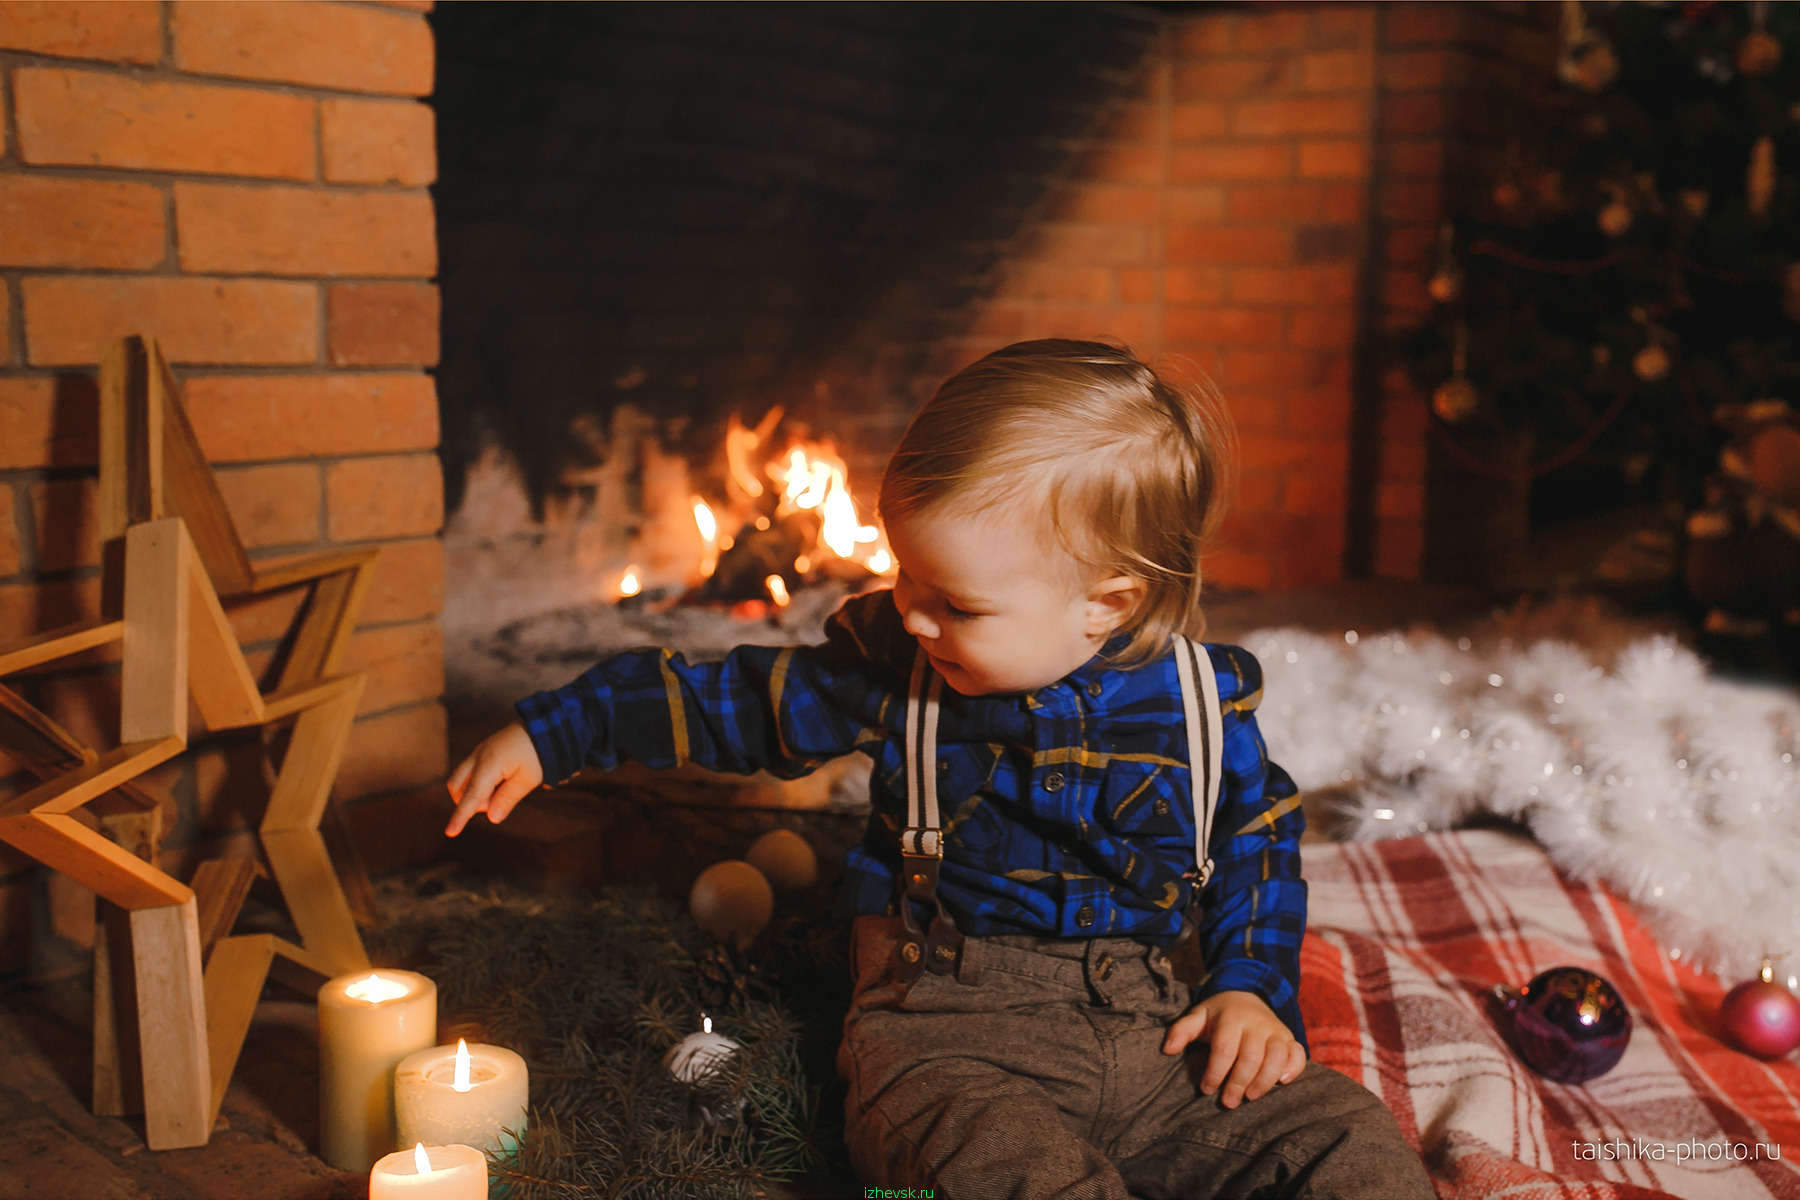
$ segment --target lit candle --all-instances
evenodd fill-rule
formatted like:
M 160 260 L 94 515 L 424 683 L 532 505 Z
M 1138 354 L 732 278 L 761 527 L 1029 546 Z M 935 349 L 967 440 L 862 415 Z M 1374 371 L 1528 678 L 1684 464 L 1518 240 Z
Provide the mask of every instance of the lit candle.
M 504 1157 L 517 1152 L 517 1137 L 527 1125 L 528 1074 L 525 1062 L 517 1053 L 502 1047 L 483 1044 L 470 1045 L 460 1038 L 456 1047 L 438 1046 L 411 1054 L 396 1066 L 394 1084 L 395 1106 L 400 1143 L 415 1142 L 463 1143 Z
M 485 1159 L 480 1151 L 465 1145 L 417 1145 L 413 1148 L 388 1154 L 375 1163 L 370 1173 L 369 1200 L 488 1200 L 488 1174 Z
M 437 995 L 435 983 L 417 972 L 378 969 L 333 979 L 320 988 L 318 1003 L 321 1055 L 320 1096 L 321 1158 L 341 1169 L 361 1172 L 396 1147 L 393 1098 L 393 1069 L 400 1060 L 436 1041 Z
M 713 1033 L 711 1019 L 703 1014 L 703 1030 L 689 1035 L 670 1049 L 664 1057 L 664 1065 L 678 1081 L 697 1085 L 721 1068 L 741 1044 L 725 1035 Z

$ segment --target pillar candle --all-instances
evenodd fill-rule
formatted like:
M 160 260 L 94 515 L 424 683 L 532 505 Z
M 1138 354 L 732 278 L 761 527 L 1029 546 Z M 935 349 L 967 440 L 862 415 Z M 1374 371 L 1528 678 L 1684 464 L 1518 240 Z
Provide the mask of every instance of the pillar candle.
M 362 1172 L 396 1147 L 393 1099 L 393 1069 L 402 1058 L 436 1041 L 437 995 L 434 981 L 414 972 L 382 968 L 332 979 L 320 989 L 318 1001 L 321 1053 L 320 1099 L 321 1157 L 337 1168 Z
M 370 1172 L 369 1200 L 487 1200 L 489 1193 L 486 1161 L 480 1151 L 465 1145 L 426 1146 L 417 1143 L 414 1148 L 390 1153 L 376 1162 Z
M 468 1045 L 460 1039 L 457 1046 L 438 1046 L 409 1055 L 396 1068 L 394 1086 L 396 1115 L 400 1142 L 458 1142 L 505 1156 L 516 1152 L 516 1136 L 525 1128 L 528 1097 L 528 1072 L 522 1056 L 504 1047 L 484 1044 Z

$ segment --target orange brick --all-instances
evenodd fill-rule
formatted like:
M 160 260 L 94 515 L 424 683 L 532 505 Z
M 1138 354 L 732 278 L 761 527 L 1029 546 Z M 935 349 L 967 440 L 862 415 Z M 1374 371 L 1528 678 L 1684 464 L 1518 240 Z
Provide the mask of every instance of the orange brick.
M 363 609 L 362 620 L 367 623 L 403 621 L 435 616 L 442 611 L 445 573 L 443 544 L 436 537 L 383 543 L 376 561 L 369 590 Z
M 1234 15 L 1232 46 L 1235 51 L 1253 53 L 1292 49 L 1305 46 L 1311 33 L 1311 15 L 1301 7 L 1252 6 L 1238 10 Z
M 1167 256 L 1172 260 L 1227 264 L 1275 264 L 1291 261 L 1294 252 L 1295 232 L 1292 228 L 1240 228 L 1188 227 L 1169 230 L 1167 237 Z
M 1448 126 L 1448 99 L 1443 93 L 1434 91 L 1411 93 L 1393 93 L 1384 95 L 1381 101 L 1383 135 L 1397 138 L 1442 133 Z
M 183 382 L 184 402 L 208 460 L 216 462 L 249 461 L 427 449 L 437 445 L 438 427 L 434 379 L 422 374 L 384 373 L 346 373 L 290 376 L 195 376 Z
M 1053 208 L 1054 220 L 1098 224 L 1146 224 L 1156 220 L 1158 213 L 1159 189 L 1145 186 L 1122 185 L 1107 183 L 1089 183 L 1064 188 Z
M 273 643 L 287 635 L 292 628 L 307 591 L 302 588 L 291 588 L 275 593 L 260 595 L 250 599 L 236 600 L 226 605 L 226 611 L 239 642 L 247 647 Z M 258 559 L 258 566 L 297 556 L 289 554 Z
M 1103 304 L 1114 299 L 1114 271 L 1105 267 L 1077 267 L 1043 263 L 1026 263 L 1009 272 L 996 296 L 1015 301 L 1046 301 Z
M 1149 257 L 1149 238 L 1146 229 L 1123 225 L 1080 225 L 1047 221 L 1038 227 L 1033 256 L 1061 264 L 1097 265 L 1128 265 L 1145 263 Z
M 1334 45 L 1348 45 L 1363 46 L 1373 44 L 1375 28 L 1375 6 L 1358 4 L 1318 5 L 1314 10 L 1314 44 L 1319 46 Z
M 1341 580 L 1344 574 L 1343 555 L 1345 531 L 1341 516 L 1328 517 L 1294 517 L 1295 521 L 1305 524 L 1285 542 L 1275 568 L 1275 586 L 1293 588 L 1329 584 Z
M 1283 509 L 1288 476 L 1282 472 L 1260 471 L 1240 472 L 1229 506 L 1231 511 L 1243 513 L 1268 512 Z M 1252 414 L 1243 414 L 1240 406 L 1233 405 L 1233 414 L 1242 429 L 1244 419 Z
M 19 128 L 19 153 L 26 162 L 278 178 L 312 178 L 316 172 L 314 102 L 308 98 L 234 86 L 152 81 L 99 72 L 54 68 L 19 67 L 14 73 L 16 116 Z
M 359 705 L 359 714 L 375 713 L 440 697 L 444 690 L 444 649 L 442 632 L 436 620 L 358 631 L 349 642 L 343 666 L 347 670 L 363 670 L 369 673 Z
M 1200 57 L 1226 53 L 1231 49 L 1233 32 L 1233 18 L 1229 12 L 1212 11 L 1184 12 L 1173 30 L 1173 45 L 1176 55 Z
M 440 302 L 436 284 L 408 283 L 332 284 L 328 290 L 329 357 L 333 366 L 369 365 L 435 366 L 439 360 Z
M 1376 516 L 1384 518 L 1422 518 L 1424 510 L 1424 489 L 1416 483 L 1398 483 L 1380 482 L 1376 486 L 1375 507 Z
M 335 182 L 424 186 L 436 179 L 435 120 L 433 110 L 426 104 L 403 101 L 375 101 L 329 98 L 320 101 L 321 133 L 325 179 Z
M 13 360 L 11 337 L 11 287 L 5 279 L 0 279 L 0 366 L 10 365 Z M 5 451 L 0 448 L 0 458 L 4 457 Z M 4 113 L 0 111 L 0 121 L 4 121 Z
M 1110 141 L 1127 142 L 1159 142 L 1162 135 L 1163 107 L 1158 104 L 1141 99 L 1118 105 L 1107 117 L 1099 132 L 1100 136 Z
M 88 478 L 33 482 L 27 489 L 36 547 L 36 569 L 41 572 L 58 571 L 97 565 L 101 560 L 97 505 L 98 497 L 96 480 Z
M 1165 300 L 1173 304 L 1216 304 L 1224 298 L 1225 292 L 1226 271 L 1220 267 L 1201 265 L 1169 266 L 1164 273 Z
M 1248 346 L 1279 345 L 1283 339 L 1284 316 L 1280 311 L 1265 309 L 1203 308 L 1172 306 L 1165 312 L 1165 330 L 1170 340 Z
M 1346 511 L 1348 494 L 1347 481 L 1340 475 L 1329 475 L 1310 472 L 1296 472 L 1288 479 L 1285 497 L 1285 510 L 1291 514 L 1309 516 L 1341 515 Z
M 163 42 L 160 6 L 131 0 L 0 0 L 0 48 L 48 56 L 150 64 L 161 60 Z
M 1438 176 L 1443 173 L 1445 162 L 1445 145 L 1439 138 L 1416 138 L 1412 139 L 1384 139 L 1382 147 L 1383 162 L 1389 174 L 1397 176 L 1419 175 Z
M 1227 120 L 1226 104 L 1218 102 L 1196 102 L 1173 104 L 1170 116 L 1170 135 L 1174 141 L 1186 141 L 1217 138 L 1225 135 Z
M 1368 106 L 1361 96 L 1345 97 L 1293 98 L 1242 100 L 1235 104 L 1230 115 L 1231 131 L 1238 136 L 1279 136 L 1358 133 L 1366 129 L 1369 115 Z
M 1434 259 L 1439 241 L 1438 229 L 1430 225 L 1391 227 L 1382 232 L 1385 264 L 1393 267 L 1406 266 L 1422 269 Z
M 1232 220 L 1249 223 L 1266 222 L 1320 222 L 1348 224 L 1361 222 L 1364 189 L 1359 183 L 1328 181 L 1281 183 L 1239 183 L 1230 188 L 1228 214 Z
M 98 620 L 100 613 L 100 581 L 96 576 L 85 579 L 38 583 L 0 584 L 0 643 L 16 641 L 32 634 L 81 621 Z
M 1381 299 L 1384 305 L 1411 312 L 1422 312 L 1430 308 L 1432 303 L 1426 288 L 1426 280 L 1422 272 L 1415 269 L 1394 269 L 1386 272 L 1383 277 Z
M 17 574 L 23 565 L 23 551 L 18 534 L 14 513 L 15 509 L 14 488 L 9 483 L 0 482 L 0 576 L 9 576 Z
M 1396 46 L 1419 43 L 1438 43 L 1455 41 L 1462 34 L 1467 15 L 1462 5 L 1424 0 L 1386 5 L 1384 35 L 1387 44 Z
M 91 466 L 97 462 L 97 394 L 91 378 L 72 377 L 56 378 L 0 378 L 0 429 L 6 432 L 0 439 L 0 470 L 21 468 Z
M 1419 441 L 1408 442 L 1393 440 L 1384 442 L 1380 448 L 1380 477 L 1383 481 L 1398 483 L 1424 483 L 1428 458 L 1425 445 Z
M 1432 223 L 1444 214 L 1444 191 L 1441 181 L 1436 178 L 1402 178 L 1385 181 L 1378 198 L 1379 211 L 1384 220 L 1399 223 Z
M 1330 139 L 1312 140 L 1301 141 L 1299 148 L 1299 174 L 1306 178 L 1366 178 L 1369 173 L 1369 150 L 1367 142 L 1360 140 Z
M 259 280 L 48 276 L 22 279 L 28 361 L 35 365 L 94 365 L 104 344 L 133 331 L 157 335 L 171 360 L 186 363 L 309 363 L 315 361 L 319 341 L 317 285 Z
M 1222 180 L 1286 179 L 1294 175 L 1294 146 L 1283 142 L 1215 142 L 1175 148 L 1171 154 L 1170 168 L 1171 178 L 1178 183 L 1204 183 Z
M 238 735 L 212 741 L 192 754 L 194 801 L 192 816 L 196 831 L 202 836 L 252 829 L 260 820 L 261 802 L 266 801 L 266 787 L 262 781 L 264 753 L 259 740 Z
M 1422 521 L 1385 519 L 1376 523 L 1375 572 L 1378 577 L 1391 579 L 1414 580 L 1421 578 L 1424 540 Z
M 1165 191 L 1166 219 L 1169 224 L 1202 224 L 1222 220 L 1226 211 L 1226 188 L 1217 185 L 1172 187 Z
M 352 729 L 334 787 L 335 796 L 347 798 L 438 782 L 447 774 L 447 721 L 441 704 L 429 703 L 357 721 Z
M 425 192 L 363 193 L 309 189 L 177 182 L 174 189 L 180 261 L 184 270 L 305 275 L 431 276 L 437 271 L 435 225 L 429 196 Z
M 1208 585 L 1238 588 L 1265 589 L 1272 585 L 1272 567 L 1265 553 L 1221 547 L 1206 554 L 1203 560 L 1203 577 Z
M 1061 337 L 1118 342 L 1141 348 L 1153 339 L 1156 332 L 1152 315 L 1149 311 L 1140 309 L 1073 307 L 1042 310 L 1035 315 L 1033 324 L 1027 326 L 1027 337 Z
M 174 58 L 179 69 L 192 73 L 269 80 L 350 91 L 423 97 L 432 91 L 434 64 L 432 36 L 423 16 L 344 5 L 309 2 L 271 4 L 250 0 L 178 0 L 173 9 Z
M 1175 99 L 1180 102 L 1265 95 L 1283 92 L 1290 88 L 1294 70 L 1291 59 L 1236 59 L 1177 63 L 1174 71 L 1173 88 Z
M 1450 51 L 1443 48 L 1386 52 L 1380 56 L 1380 85 L 1386 91 L 1410 91 L 1444 87 L 1449 82 L 1453 57 Z
M 1342 355 L 1284 350 L 1227 348 L 1221 370 L 1221 381 L 1226 387 L 1251 389 L 1281 387 L 1303 389 L 1331 382 L 1342 370 Z
M 963 329 L 964 335 L 984 344 L 980 349 L 976 349 L 949 369 L 954 371 L 967 362 L 980 357 L 993 348 L 992 343 L 997 340 L 1013 341 L 1023 337 L 1032 312 L 1031 306 L 1003 299 L 985 303 Z
M 160 188 L 138 183 L 64 179 L 18 174 L 0 174 L 0 266 L 148 269 L 164 261 L 166 243 L 163 194 Z
M 333 541 L 355 541 L 433 533 L 441 526 L 443 516 L 441 467 L 434 454 L 412 454 L 351 459 L 330 465 L 326 477 L 329 537 Z
M 1329 92 L 1367 89 L 1373 84 L 1375 77 L 1375 64 L 1373 56 L 1365 50 L 1337 50 L 1304 54 L 1299 58 L 1299 85 L 1302 91 Z
M 1348 303 L 1354 298 L 1356 274 L 1352 263 L 1279 268 L 1237 267 L 1230 272 L 1227 294 L 1234 303 L 1308 303 L 1317 304 Z
M 1160 272 L 1153 268 L 1120 268 L 1115 273 L 1119 297 L 1122 302 L 1130 304 L 1153 303 L 1158 297 Z
M 1288 315 L 1287 339 L 1290 344 L 1303 349 L 1347 349 L 1354 340 L 1357 326 L 1356 313 L 1347 308 L 1295 310 Z
M 1346 376 L 1338 378 L 1327 378 L 1313 386 L 1292 389 L 1287 395 L 1287 408 L 1293 428 L 1315 431 L 1343 432 L 1348 430 L 1355 401 Z M 1348 343 L 1343 343 L 1330 349 L 1348 351 Z
M 216 471 L 219 487 L 241 539 L 248 548 L 313 543 L 320 539 L 320 486 L 318 466 L 310 463 L 247 467 L 225 467 Z
M 1088 177 L 1115 183 L 1162 183 L 1164 176 L 1163 150 L 1158 146 L 1112 144 L 1105 146 L 1092 158 Z

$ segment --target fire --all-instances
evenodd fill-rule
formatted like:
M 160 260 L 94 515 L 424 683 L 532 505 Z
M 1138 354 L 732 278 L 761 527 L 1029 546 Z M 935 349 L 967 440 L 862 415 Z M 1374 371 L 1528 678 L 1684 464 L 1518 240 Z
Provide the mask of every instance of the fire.
M 861 521 L 848 485 L 846 466 L 829 443 L 803 443 L 789 449 L 784 458 L 769 464 L 769 475 L 782 486 L 782 498 L 776 514 L 816 509 L 821 519 L 820 541 L 840 558 L 859 561 L 877 575 L 884 572 L 868 565 L 875 552 L 886 552 L 880 530 Z M 796 561 L 796 569 L 803 572 L 809 568 Z
M 774 603 L 778 607 L 786 607 L 790 602 L 791 598 L 784 581 L 779 574 L 771 574 L 765 580 L 765 584 Z
M 627 567 L 618 585 L 618 593 L 622 598 L 636 595 L 642 590 L 637 566 L 634 564 Z

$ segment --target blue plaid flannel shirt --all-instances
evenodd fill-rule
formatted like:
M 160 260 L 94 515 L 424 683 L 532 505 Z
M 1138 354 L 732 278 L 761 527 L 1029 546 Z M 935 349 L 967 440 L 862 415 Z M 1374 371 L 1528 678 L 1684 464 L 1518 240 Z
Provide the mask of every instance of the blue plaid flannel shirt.
M 939 725 L 939 795 L 945 836 L 939 895 L 966 935 L 1129 936 L 1166 946 L 1178 939 L 1193 896 L 1194 830 L 1183 706 L 1172 652 L 1131 671 L 1109 668 L 1101 654 L 1065 678 L 1030 694 L 966 697 L 944 688 Z M 587 766 L 610 769 L 626 758 L 660 769 L 689 762 L 720 771 L 802 776 L 831 758 L 859 750 L 873 759 L 870 818 L 863 840 L 848 853 L 843 898 L 850 914 L 895 912 L 899 833 L 905 821 L 904 727 L 908 678 L 916 642 L 903 628 L 889 590 L 852 597 L 828 621 L 822 646 L 740 646 L 719 661 L 692 663 L 667 650 L 626 651 L 591 668 L 567 687 L 531 695 L 516 706 L 551 782 Z M 1268 756 L 1252 713 L 1261 698 L 1261 667 L 1241 647 L 1206 645 L 1224 705 L 1224 775 L 1210 843 L 1216 869 L 1193 914 L 1207 971 L 1193 992 L 1195 1001 L 1228 989 L 1260 996 L 1304 1044 L 1296 989 L 1307 902 L 1297 843 L 1305 824 L 1295 784 Z

